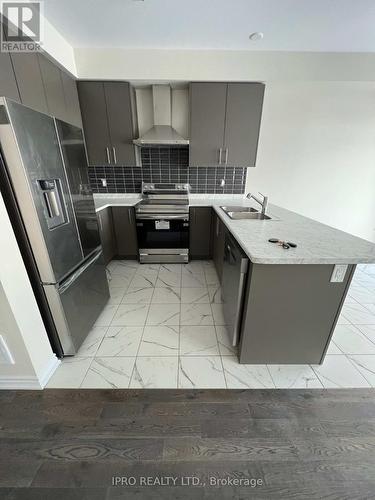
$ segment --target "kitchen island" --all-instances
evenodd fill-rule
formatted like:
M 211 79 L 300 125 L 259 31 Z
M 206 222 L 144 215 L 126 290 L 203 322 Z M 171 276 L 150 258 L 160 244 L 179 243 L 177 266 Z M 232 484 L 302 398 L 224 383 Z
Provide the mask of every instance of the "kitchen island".
M 271 204 L 267 213 L 271 216 L 271 220 L 231 220 L 220 207 L 224 205 L 236 205 L 258 207 L 241 196 L 209 196 L 190 195 L 190 207 L 210 207 L 241 247 L 250 260 L 243 310 L 239 350 L 239 363 L 260 364 L 322 364 L 357 264 L 362 263 L 375 263 L 375 245 L 367 241 L 277 206 Z M 106 206 L 133 206 L 139 201 L 139 197 L 117 195 L 113 197 L 96 196 L 97 211 Z M 278 245 L 269 242 L 270 237 L 295 242 L 297 247 L 286 250 Z M 341 276 L 334 275 L 335 265 L 347 266 Z

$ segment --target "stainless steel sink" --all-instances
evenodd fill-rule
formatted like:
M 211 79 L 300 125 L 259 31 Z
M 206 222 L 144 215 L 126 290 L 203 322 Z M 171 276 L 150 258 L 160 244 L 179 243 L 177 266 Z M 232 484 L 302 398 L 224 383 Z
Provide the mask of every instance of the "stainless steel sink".
M 226 213 L 233 212 L 249 213 L 253 213 L 253 212 L 257 213 L 259 212 L 255 209 L 251 207 L 233 206 L 223 206 L 219 207 L 222 208 Z
M 232 219 L 239 219 L 262 220 L 269 220 L 272 218 L 265 214 L 260 213 L 255 209 L 251 207 L 231 206 L 222 206 L 223 211 Z
M 271 217 L 265 214 L 260 213 L 238 212 L 231 212 L 233 213 L 228 213 L 228 216 L 233 219 L 241 219 L 260 220 L 269 220 L 272 218 Z

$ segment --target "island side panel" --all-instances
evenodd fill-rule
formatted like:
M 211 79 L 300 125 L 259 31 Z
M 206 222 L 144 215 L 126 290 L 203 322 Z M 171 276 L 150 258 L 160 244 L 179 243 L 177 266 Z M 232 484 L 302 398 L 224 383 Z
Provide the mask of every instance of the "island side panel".
M 264 265 L 251 263 L 248 277 L 240 342 L 239 359 L 241 364 L 321 364 L 348 290 L 355 269 L 353 265 L 348 266 L 344 281 L 339 283 L 331 283 L 330 280 L 334 265 Z

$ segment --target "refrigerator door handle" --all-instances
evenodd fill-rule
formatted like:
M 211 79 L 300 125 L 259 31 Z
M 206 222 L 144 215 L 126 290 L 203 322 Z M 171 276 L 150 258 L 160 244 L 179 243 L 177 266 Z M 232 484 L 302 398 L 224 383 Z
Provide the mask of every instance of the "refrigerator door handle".
M 102 250 L 100 250 L 90 259 L 82 266 L 78 269 L 65 281 L 63 283 L 58 289 L 59 293 L 62 294 L 79 278 L 79 276 L 83 274 L 85 270 L 93 264 L 102 254 Z

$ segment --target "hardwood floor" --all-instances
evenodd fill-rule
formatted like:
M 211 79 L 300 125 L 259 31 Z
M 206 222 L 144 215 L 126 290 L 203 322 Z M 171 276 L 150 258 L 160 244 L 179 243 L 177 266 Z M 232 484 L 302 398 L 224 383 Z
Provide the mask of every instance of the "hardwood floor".
M 303 390 L 47 390 L 41 391 L 0 391 L 0 498 L 6 500 L 41 500 L 200 499 L 322 499 L 375 499 L 375 389 Z M 175 485 L 147 486 L 140 484 L 140 477 L 157 478 L 177 477 Z M 134 478 L 136 485 L 113 486 L 113 477 Z M 181 485 L 193 476 L 200 483 L 195 486 Z M 232 481 L 232 485 L 217 485 L 218 480 Z M 250 486 L 258 479 L 258 487 Z

